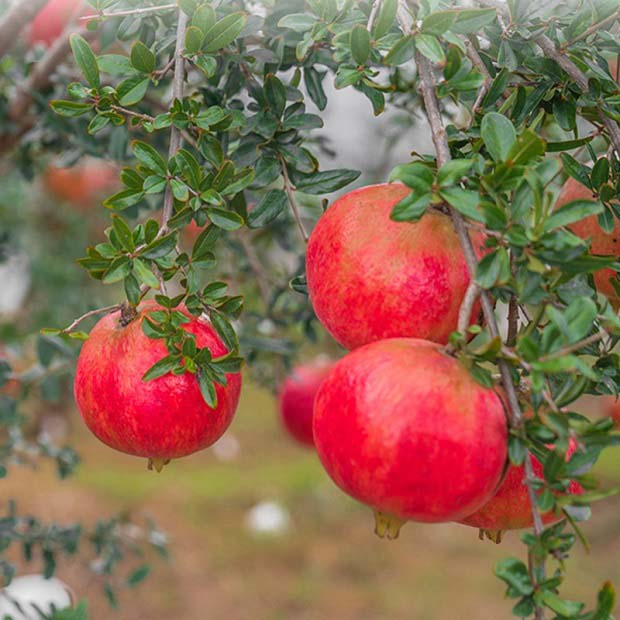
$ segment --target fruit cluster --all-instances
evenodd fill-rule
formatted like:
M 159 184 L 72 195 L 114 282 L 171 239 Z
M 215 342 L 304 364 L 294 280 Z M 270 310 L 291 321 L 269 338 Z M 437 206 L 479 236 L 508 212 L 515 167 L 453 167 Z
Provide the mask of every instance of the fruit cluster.
M 471 279 L 450 219 L 439 211 L 430 211 L 416 223 L 400 224 L 389 219 L 392 209 L 409 191 L 400 184 L 383 184 L 352 191 L 335 202 L 323 215 L 310 237 L 307 255 L 308 293 L 318 318 L 336 340 L 353 351 L 332 366 L 302 365 L 282 386 L 279 399 L 282 418 L 294 437 L 309 445 L 311 439 L 326 470 L 337 485 L 349 495 L 375 509 L 378 535 L 396 537 L 403 521 L 437 522 L 458 521 L 477 528 L 498 543 L 503 531 L 531 526 L 533 520 L 523 467 L 507 464 L 507 427 L 502 394 L 477 384 L 464 366 L 444 349 L 450 334 L 457 329 L 458 312 Z M 592 197 L 588 190 L 569 181 L 558 201 L 558 207 L 571 200 Z M 613 292 L 601 270 L 595 280 L 605 294 Z M 604 252 L 608 249 L 600 230 L 593 249 Z M 550 511 L 542 516 L 544 523 L 557 522 L 558 516 Z M 484 254 L 483 237 L 473 239 L 480 255 Z M 536 476 L 542 475 L 541 464 L 530 456 Z M 592 233 L 586 219 L 585 229 L 574 231 L 585 236 Z M 581 493 L 581 486 L 572 482 L 569 493 Z M 470 321 L 476 322 L 479 310 L 475 308 Z

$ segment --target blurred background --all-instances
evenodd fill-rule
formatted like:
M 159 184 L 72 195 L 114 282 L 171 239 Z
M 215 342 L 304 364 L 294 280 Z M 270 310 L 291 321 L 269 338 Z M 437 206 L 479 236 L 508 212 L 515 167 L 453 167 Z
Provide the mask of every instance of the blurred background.
M 123 290 L 90 281 L 76 262 L 87 246 L 102 241 L 109 218 L 99 199 L 113 191 L 118 172 L 100 159 L 80 158 L 76 174 L 63 166 L 74 163 L 80 149 L 96 151 L 92 144 L 74 150 L 65 146 L 54 156 L 29 157 L 24 165 L 0 158 L 0 354 L 25 380 L 2 388 L 4 395 L 13 390 L 26 421 L 22 443 L 34 437 L 38 445 L 72 445 L 82 459 L 73 476 L 61 480 L 56 467 L 73 465 L 71 453 L 53 454 L 56 463 L 23 456 L 21 467 L 10 465 L 10 475 L 1 481 L 3 511 L 14 499 L 21 513 L 42 515 L 49 522 L 96 524 L 103 516 L 118 513 L 127 521 L 156 522 L 157 549 L 167 544 L 169 552 L 158 559 L 156 550 L 130 560 L 138 568 L 148 561 L 153 571 L 142 589 L 118 588 L 118 610 L 112 609 L 92 565 L 82 556 L 59 560 L 56 574 L 81 598 L 88 598 L 92 618 L 275 620 L 377 620 L 444 619 L 459 615 L 483 620 L 507 617 L 514 602 L 503 598 L 504 586 L 491 574 L 495 560 L 524 552 L 517 532 L 508 533 L 501 545 L 479 541 L 477 530 L 459 525 L 406 525 L 398 541 L 388 542 L 374 537 L 372 512 L 341 494 L 326 476 L 312 450 L 295 444 L 279 421 L 272 377 L 282 380 L 291 364 L 325 353 L 336 358 L 341 352 L 309 319 L 307 301 L 287 286 L 303 259 L 299 246 L 282 238 L 277 249 L 258 257 L 270 284 L 282 289 L 272 320 L 254 313 L 258 300 L 256 261 L 246 252 L 236 277 L 220 269 L 234 291 L 248 294 L 248 309 L 239 327 L 252 370 L 245 373 L 241 404 L 232 427 L 212 449 L 171 464 L 160 475 L 147 471 L 144 461 L 114 452 L 97 441 L 84 427 L 72 399 L 71 378 L 77 347 L 39 333 L 43 327 L 64 327 L 83 312 L 119 301 Z M 325 165 L 362 169 L 357 185 L 385 181 L 392 167 L 409 158 L 409 151 L 430 152 L 428 129 L 417 119 L 395 113 L 375 119 L 367 99 L 347 90 L 330 92 L 322 133 Z M 565 597 L 591 602 L 603 579 L 620 580 L 620 497 L 597 504 L 592 520 L 584 524 L 592 552 L 578 546 Z M 608 487 L 620 483 L 620 449 L 610 449 L 596 470 Z M 3 554 L 24 573 L 43 571 L 43 559 L 35 555 L 29 564 L 17 547 Z M 584 413 L 607 415 L 604 401 L 592 398 L 579 405 Z M 310 200 L 302 203 L 309 227 L 320 217 L 320 203 Z M 277 325 L 278 308 L 284 308 L 297 320 L 280 332 Z M 231 235 L 227 251 L 243 253 L 244 240 Z M 127 530 L 128 539 L 144 532 Z

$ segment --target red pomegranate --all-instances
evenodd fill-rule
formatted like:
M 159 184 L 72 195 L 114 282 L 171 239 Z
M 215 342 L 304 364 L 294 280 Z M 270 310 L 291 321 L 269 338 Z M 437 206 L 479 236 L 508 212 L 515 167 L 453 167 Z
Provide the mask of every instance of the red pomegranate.
M 457 327 L 459 307 L 471 279 L 458 240 L 449 217 L 438 211 L 429 211 L 416 223 L 397 223 L 389 218 L 395 204 L 411 192 L 403 184 L 380 184 L 359 189 L 346 194 L 331 205 L 320 219 L 310 237 L 307 250 L 306 267 L 310 298 L 318 319 L 338 342 L 349 350 L 379 339 L 394 337 L 417 337 L 445 344 L 450 334 Z M 471 317 L 477 317 L 480 309 L 477 305 Z
M 604 256 L 611 255 L 620 256 L 620 228 L 616 220 L 614 225 L 614 229 L 610 234 L 603 231 L 598 223 L 598 215 L 591 215 L 569 226 L 571 231 L 582 239 L 591 239 L 591 253 Z M 556 209 L 574 200 L 592 200 L 596 199 L 592 191 L 574 179 L 570 178 L 564 183 L 556 202 Z M 620 306 L 620 297 L 609 280 L 615 280 L 620 284 L 617 273 L 609 268 L 603 268 L 593 274 L 596 287 L 599 292 L 607 297 L 612 305 L 617 310 Z
M 28 40 L 31 45 L 39 43 L 49 46 L 60 36 L 71 21 L 81 14 L 86 14 L 87 9 L 82 0 L 49 0 L 45 5 L 37 14 L 31 24 L 28 34 Z
M 336 363 L 320 387 L 314 407 L 314 441 L 320 458 L 329 475 L 343 491 L 374 509 L 378 513 L 377 534 L 395 538 L 403 521 L 440 522 L 461 519 L 484 505 L 492 496 L 500 480 L 506 461 L 507 428 L 502 402 L 495 392 L 476 383 L 461 362 L 443 352 L 437 344 L 425 340 L 404 338 L 379 341 L 357 349 Z
M 313 362 L 295 367 L 292 372 L 284 381 L 280 387 L 278 397 L 280 416 L 284 426 L 295 440 L 310 447 L 314 445 L 312 424 L 314 400 L 317 392 L 322 382 L 332 367 L 334 363 L 323 358 L 317 358 Z
M 533 527 L 533 519 L 528 492 L 525 482 L 525 470 L 523 465 L 517 467 L 510 465 L 502 484 L 491 500 L 480 509 L 460 522 L 479 529 L 481 539 L 485 536 L 497 543 L 501 542 L 503 531 Z M 535 476 L 540 478 L 544 478 L 542 464 L 534 456 L 530 456 Z M 542 515 L 543 524 L 553 524 L 563 518 L 550 511 Z M 581 494 L 584 489 L 576 482 L 572 481 L 569 487 L 569 494 Z M 572 445 L 567 452 L 567 459 L 574 451 L 576 446 Z
M 163 341 L 151 339 L 143 333 L 141 324 L 144 317 L 153 311 L 163 309 L 150 300 L 139 307 L 137 317 L 126 326 L 120 325 L 120 311 L 104 316 L 95 326 L 79 355 L 74 386 L 76 402 L 86 424 L 99 439 L 114 449 L 130 454 L 148 458 L 158 470 L 170 459 L 186 456 L 211 445 L 222 435 L 231 422 L 238 404 L 241 382 L 240 373 L 226 375 L 228 384 L 224 387 L 216 384 L 217 404 L 215 409 L 208 406 L 203 399 L 196 376 L 188 372 L 179 375 L 169 374 L 147 382 L 142 381 L 142 377 L 153 364 L 167 355 L 168 351 Z M 183 329 L 196 336 L 196 345 L 210 349 L 214 357 L 225 355 L 227 350 L 212 326 L 203 320 L 192 317 L 189 323 L 183 324 Z M 181 311 L 190 316 L 181 306 Z
M 604 414 L 607 416 L 612 418 L 617 426 L 620 427 L 620 399 L 616 399 L 612 396 L 604 396 Z
M 119 171 L 115 165 L 100 159 L 88 158 L 72 167 L 66 167 L 48 166 L 43 175 L 43 184 L 45 189 L 56 198 L 68 203 L 80 211 L 84 211 L 94 206 L 99 199 L 115 190 L 119 185 Z

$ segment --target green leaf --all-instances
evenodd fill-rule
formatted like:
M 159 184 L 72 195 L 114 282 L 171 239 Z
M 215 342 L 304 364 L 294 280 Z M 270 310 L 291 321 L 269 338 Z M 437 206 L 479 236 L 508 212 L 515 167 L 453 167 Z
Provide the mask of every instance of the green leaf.
M 284 111 L 286 104 L 286 91 L 285 87 L 279 79 L 274 74 L 269 74 L 266 78 L 264 84 L 264 93 L 268 103 L 276 117 L 280 118 Z
M 615 592 L 613 584 L 609 581 L 604 583 L 598 594 L 597 601 L 597 607 L 592 620 L 610 620 L 612 614 L 615 606 Z
M 511 121 L 501 114 L 494 112 L 489 112 L 483 117 L 481 125 L 481 136 L 489 153 L 495 161 L 505 161 L 507 156 L 516 140 L 516 131 Z
M 214 382 L 205 374 L 204 370 L 199 370 L 196 374 L 199 383 L 199 387 L 203 398 L 206 404 L 214 410 L 217 406 L 217 396 Z
M 402 37 L 395 43 L 386 56 L 384 60 L 387 65 L 400 65 L 412 59 L 415 53 L 415 44 L 413 35 L 407 35 Z
M 390 219 L 399 222 L 406 222 L 404 221 L 414 222 L 418 221 L 424 214 L 431 201 L 431 194 L 427 193 L 420 196 L 413 192 L 398 202 L 393 208 L 390 215 Z
M 364 25 L 360 24 L 356 24 L 351 32 L 350 43 L 351 52 L 354 60 L 359 65 L 365 65 L 370 55 L 371 47 L 371 41 L 370 34 Z
M 419 34 L 415 36 L 415 45 L 416 49 L 433 63 L 438 64 L 445 63 L 446 59 L 443 49 L 437 37 L 427 34 Z
M 114 232 L 115 232 L 119 241 L 124 249 L 130 252 L 135 249 L 135 245 L 131 228 L 126 223 L 121 216 L 113 215 L 111 219 Z
M 151 288 L 159 289 L 160 285 L 158 279 L 141 259 L 135 258 L 133 261 L 133 265 L 135 273 L 139 281 Z
M 265 226 L 277 218 L 287 205 L 287 197 L 284 191 L 279 189 L 273 189 L 264 194 L 248 215 L 247 220 L 248 227 L 253 228 L 259 228 Z
M 609 159 L 606 157 L 600 157 L 592 168 L 591 178 L 593 187 L 598 189 L 602 185 L 606 183 L 609 179 L 610 168 L 609 163 Z
M 407 164 L 402 164 L 395 167 L 390 174 L 390 181 L 398 180 L 414 190 L 418 195 L 430 192 L 432 186 L 434 181 L 434 177 L 433 173 L 429 167 L 419 162 L 414 162 Z
M 466 217 L 477 222 L 485 223 L 485 219 L 479 209 L 480 197 L 477 191 L 471 190 L 466 190 L 457 186 L 441 189 L 439 195 L 454 208 Z
M 473 165 L 474 161 L 470 159 L 454 159 L 444 164 L 439 170 L 437 176 L 437 181 L 441 187 L 446 187 L 454 184 L 458 182 L 467 174 Z
M 242 226 L 243 226 L 244 222 L 243 218 L 236 212 L 224 209 L 213 207 L 208 207 L 206 212 L 211 222 L 218 227 L 229 231 L 236 230 Z
M 506 156 L 506 161 L 510 162 L 514 165 L 523 165 L 528 163 L 532 160 L 539 157 L 545 153 L 545 143 L 534 131 L 528 128 L 523 131 L 512 146 Z
M 534 591 L 527 567 L 522 561 L 514 558 L 507 558 L 496 563 L 494 570 L 495 575 L 500 579 L 506 583 L 509 587 L 520 595 L 525 596 L 531 595 Z
M 150 566 L 145 564 L 135 569 L 129 576 L 126 581 L 127 587 L 134 587 L 143 581 L 150 573 Z
M 311 99 L 317 106 L 318 110 L 324 110 L 327 104 L 327 99 L 322 84 L 322 80 L 326 72 L 320 72 L 313 67 L 304 67 L 304 83 Z
M 373 34 L 375 41 L 381 38 L 386 34 L 387 34 L 394 24 L 398 5 L 398 0 L 383 0 L 379 13 L 374 26 Z
M 304 192 L 310 194 L 320 194 L 329 193 L 338 190 L 352 182 L 359 177 L 360 173 L 359 171 L 347 169 L 333 169 L 335 170 L 305 174 L 299 173 L 295 175 L 295 186 L 298 191 Z
M 167 183 L 166 178 L 158 175 L 151 175 L 144 179 L 143 187 L 142 188 L 145 194 L 153 194 L 160 193 L 164 191 Z
M 137 140 L 132 143 L 132 149 L 135 156 L 138 160 L 150 170 L 162 177 L 167 176 L 167 167 L 165 161 L 155 148 L 147 143 Z
M 489 289 L 496 285 L 506 283 L 511 275 L 509 258 L 505 248 L 499 248 L 485 255 L 479 262 L 476 269 L 476 280 L 483 289 Z
M 110 122 L 110 118 L 102 115 L 98 115 L 93 117 L 88 126 L 87 130 L 90 135 L 94 135 L 100 131 L 107 126 Z
M 458 11 L 457 18 L 455 24 L 451 27 L 451 31 L 460 34 L 478 33 L 486 26 L 497 20 L 497 13 L 495 9 L 466 9 Z
M 177 239 L 175 233 L 171 233 L 167 235 L 155 240 L 146 246 L 140 253 L 141 257 L 153 260 L 161 258 L 168 255 L 176 246 Z
M 134 68 L 142 72 L 149 74 L 155 70 L 156 62 L 156 58 L 153 52 L 139 40 L 134 42 L 131 48 L 130 61 Z
M 191 25 L 198 28 L 205 33 L 216 23 L 216 12 L 210 4 L 203 4 L 197 8 L 193 15 L 191 22 Z
M 224 342 L 229 351 L 236 350 L 238 347 L 238 342 L 236 334 L 231 324 L 224 316 L 224 315 L 217 311 L 212 309 L 209 314 L 213 326 Z
M 119 84 L 116 90 L 120 106 L 130 106 L 135 104 L 142 100 L 147 92 L 150 81 L 149 77 L 145 77 L 141 74 L 133 76 L 126 79 Z
M 543 590 L 540 594 L 540 598 L 544 605 L 564 617 L 573 617 L 580 613 L 584 606 L 584 603 L 570 601 L 568 600 L 562 599 L 556 594 L 550 590 Z
M 421 33 L 439 36 L 448 30 L 449 30 L 456 20 L 458 15 L 458 11 L 449 10 L 447 11 L 442 11 L 434 13 L 426 17 L 423 21 L 421 31 Z
M 152 366 L 149 369 L 142 377 L 142 382 L 147 382 L 163 376 L 170 372 L 178 366 L 181 357 L 177 354 L 172 354 L 161 359 Z
M 77 63 L 90 86 L 96 89 L 100 87 L 100 75 L 96 57 L 89 44 L 83 37 L 76 33 L 70 34 L 70 43 L 72 51 Z
M 127 256 L 123 255 L 114 259 L 108 268 L 103 274 L 102 281 L 107 284 L 113 283 L 122 280 L 130 274 L 132 268 L 131 261 Z
M 311 29 L 317 21 L 316 18 L 306 13 L 292 13 L 294 14 L 287 15 L 279 20 L 277 26 L 280 28 L 287 28 L 299 32 L 304 32 Z
M 185 54 L 192 56 L 200 51 L 205 40 L 206 33 L 198 27 L 192 26 L 187 28 L 185 35 Z
M 247 19 L 245 13 L 237 12 L 226 16 L 211 27 L 205 35 L 206 43 L 203 50 L 207 53 L 212 53 L 220 50 L 228 45 L 237 38 L 245 26 Z
M 117 54 L 106 54 L 98 57 L 97 60 L 98 66 L 101 72 L 111 75 L 124 76 L 135 72 L 130 59 L 126 56 Z
M 93 109 L 93 105 L 91 104 L 77 102 L 64 100 L 52 100 L 49 105 L 55 113 L 61 116 L 68 117 L 77 117 L 87 113 Z
M 599 202 L 587 200 L 574 200 L 564 205 L 552 213 L 547 219 L 544 226 L 544 232 L 548 232 L 558 227 L 565 226 L 578 221 L 590 215 L 601 213 L 603 210 L 603 205 Z
M 211 78 L 216 74 L 217 68 L 217 61 L 215 57 L 208 55 L 201 55 L 203 54 L 197 56 L 194 60 L 196 65 L 203 73 L 207 78 Z

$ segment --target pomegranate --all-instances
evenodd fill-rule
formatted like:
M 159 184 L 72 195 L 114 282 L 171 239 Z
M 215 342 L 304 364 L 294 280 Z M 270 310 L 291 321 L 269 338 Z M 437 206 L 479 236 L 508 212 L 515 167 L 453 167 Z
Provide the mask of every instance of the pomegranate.
M 380 184 L 355 190 L 338 199 L 322 216 L 310 237 L 307 250 L 306 266 L 308 287 L 311 301 L 318 319 L 337 341 L 347 348 L 352 349 L 376 340 L 393 337 L 417 337 L 445 344 L 451 332 L 457 328 L 459 307 L 470 281 L 469 273 L 449 216 L 437 211 L 429 211 L 416 223 L 398 223 L 389 219 L 393 206 L 411 192 L 403 184 Z M 480 312 L 477 305 L 471 316 L 475 319 Z
M 37 14 L 31 24 L 28 34 L 28 40 L 31 45 L 41 43 L 47 46 L 51 45 L 63 32 L 68 25 L 72 21 L 79 15 L 88 10 L 82 0 L 49 0 L 41 10 Z
M 533 527 L 533 519 L 528 492 L 525 482 L 525 469 L 523 465 L 519 466 L 510 465 L 503 481 L 492 499 L 480 509 L 460 522 L 479 529 L 481 539 L 486 537 L 497 543 L 501 542 L 503 531 Z M 563 518 L 550 511 L 541 515 L 544 524 L 553 524 Z M 535 476 L 543 479 L 543 466 L 534 456 L 530 456 Z M 577 482 L 572 481 L 569 487 L 569 494 L 581 494 L 583 489 Z M 572 445 L 567 452 L 567 459 L 574 451 L 576 446 Z
M 569 226 L 570 230 L 576 235 L 583 239 L 591 238 L 591 253 L 604 256 L 611 255 L 616 256 L 620 255 L 620 228 L 615 221 L 614 230 L 610 233 L 606 233 L 598 224 L 597 215 L 591 215 Z M 597 198 L 592 191 L 574 179 L 570 178 L 564 183 L 556 202 L 556 208 L 575 200 L 593 200 Z M 612 285 L 611 280 L 617 280 L 617 273 L 610 268 L 603 268 L 593 274 L 596 288 L 601 294 L 605 295 L 616 310 L 620 307 L 620 297 Z
M 317 358 L 313 362 L 295 367 L 292 372 L 284 381 L 280 387 L 278 397 L 280 416 L 284 426 L 291 436 L 299 442 L 308 446 L 314 446 L 312 423 L 313 415 L 313 407 L 316 394 L 322 382 L 334 364 L 323 358 Z
M 607 417 L 611 417 L 614 422 L 615 422 L 616 426 L 620 427 L 620 400 L 615 399 L 613 396 L 607 396 L 603 397 L 604 401 L 604 413 Z
M 459 361 L 443 352 L 439 345 L 425 340 L 401 338 L 379 341 L 357 349 L 336 363 L 322 384 L 316 398 L 314 412 L 314 440 L 318 454 L 329 475 L 344 492 L 375 509 L 377 520 L 377 534 L 395 538 L 403 521 L 438 522 L 458 520 L 474 512 L 491 498 L 501 478 L 506 461 L 507 428 L 502 402 L 495 392 L 478 384 Z
M 214 443 L 229 426 L 238 404 L 241 382 L 240 373 L 228 374 L 226 387 L 216 384 L 217 406 L 210 408 L 203 399 L 196 376 L 188 372 L 178 375 L 170 373 L 145 383 L 141 378 L 153 364 L 167 355 L 168 351 L 163 341 L 149 338 L 143 333 L 141 324 L 144 317 L 153 311 L 163 309 L 150 300 L 138 307 L 138 316 L 126 326 L 120 324 L 120 311 L 106 315 L 95 326 L 79 355 L 74 386 L 76 403 L 86 424 L 99 439 L 114 449 L 130 454 L 149 458 L 151 464 L 158 470 L 171 459 L 189 455 Z M 208 347 L 214 357 L 225 355 L 227 350 L 212 326 L 203 320 L 191 317 L 190 322 L 183 324 L 183 330 L 195 335 L 197 347 Z M 180 307 L 181 311 L 190 316 L 184 308 Z
M 118 170 L 116 166 L 103 160 L 93 158 L 89 158 L 71 167 L 65 167 L 49 166 L 43 174 L 43 184 L 46 190 L 55 197 L 70 204 L 80 211 L 87 210 L 95 205 L 98 200 L 107 193 L 113 192 L 119 185 Z

